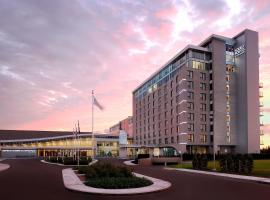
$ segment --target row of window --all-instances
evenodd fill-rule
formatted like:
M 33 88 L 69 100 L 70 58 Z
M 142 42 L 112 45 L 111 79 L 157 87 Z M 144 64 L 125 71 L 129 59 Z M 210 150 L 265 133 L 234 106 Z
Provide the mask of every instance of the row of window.
M 192 131 L 193 133 L 194 129 L 194 123 L 188 123 L 187 125 L 187 129 L 188 131 Z M 207 125 L 205 124 L 200 124 L 200 131 L 202 132 L 206 132 L 207 130 Z
M 166 144 L 174 144 L 175 142 L 179 143 L 180 141 L 179 136 L 176 137 L 176 140 L 173 136 L 169 138 L 168 137 L 164 138 L 164 141 L 162 138 L 156 139 L 145 141 L 137 142 L 137 144 L 145 144 L 143 145 L 150 144 L 148 145 L 152 144 L 154 145 L 158 144 L 162 144 L 164 142 Z M 205 134 L 199 134 L 199 142 L 204 143 L 208 142 L 207 141 L 207 135 Z M 187 137 L 187 141 L 190 142 L 195 142 L 195 139 L 194 134 L 188 134 Z

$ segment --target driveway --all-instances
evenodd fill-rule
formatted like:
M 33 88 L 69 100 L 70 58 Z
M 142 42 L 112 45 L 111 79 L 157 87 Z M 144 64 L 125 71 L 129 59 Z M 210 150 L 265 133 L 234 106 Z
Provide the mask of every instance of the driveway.
M 172 187 L 167 190 L 155 193 L 142 195 L 122 196 L 111 196 L 86 194 L 69 191 L 64 188 L 61 171 L 64 167 L 49 165 L 42 163 L 38 160 L 32 159 L 14 159 L 12 160 L 6 160 L 2 162 L 11 165 L 10 169 L 0 172 L 0 197 L 4 200 L 29 200 L 33 199 L 38 200 L 78 200 L 85 199 L 96 200 L 94 199 L 103 200 L 115 199 L 120 200 L 136 200 L 140 199 L 147 200 L 187 200 L 191 199 L 198 200 L 218 200 L 243 199 L 247 200 L 252 199 L 268 199 L 270 196 L 270 185 L 256 183 L 215 176 L 195 174 L 183 172 L 164 170 L 161 166 L 147 167 L 137 166 L 133 167 L 135 172 L 147 175 L 169 181 L 172 183 Z M 120 164 L 120 161 L 116 159 L 102 159 L 102 162 L 111 162 Z

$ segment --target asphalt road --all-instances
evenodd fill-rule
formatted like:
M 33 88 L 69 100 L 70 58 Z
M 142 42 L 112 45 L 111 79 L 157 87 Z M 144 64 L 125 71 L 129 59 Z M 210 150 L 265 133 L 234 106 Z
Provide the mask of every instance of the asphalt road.
M 83 199 L 94 200 L 106 200 L 110 199 L 125 200 L 136 200 L 140 199 L 147 200 L 187 200 L 191 199 L 198 200 L 229 200 L 270 199 L 270 185 L 263 184 L 207 175 L 202 175 L 176 171 L 170 171 L 162 169 L 162 167 L 144 167 L 138 166 L 134 167 L 134 171 L 147 175 L 169 181 L 172 183 L 172 187 L 167 190 L 149 194 L 126 196 L 119 196 L 97 195 L 87 194 L 69 191 L 64 188 L 61 171 L 64 167 L 55 166 L 42 163 L 39 160 L 23 159 L 17 160 L 6 160 L 2 162 L 11 165 L 11 168 L 5 171 L 0 172 L 0 199 L 3 200 L 62 200 L 79 200 Z M 119 163 L 119 160 L 109 160 L 112 162 Z

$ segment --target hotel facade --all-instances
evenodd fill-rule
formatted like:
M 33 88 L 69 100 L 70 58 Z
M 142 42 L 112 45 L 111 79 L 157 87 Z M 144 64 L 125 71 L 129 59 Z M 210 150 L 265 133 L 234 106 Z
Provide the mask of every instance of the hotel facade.
M 212 35 L 202 42 L 197 46 L 191 45 L 187 46 L 140 85 L 133 92 L 133 131 L 134 143 L 137 145 L 155 148 L 159 147 L 172 147 L 182 153 L 186 152 L 193 153 L 197 152 L 202 153 L 212 153 L 213 151 L 217 153 L 259 153 L 260 149 L 260 119 L 259 66 L 258 33 L 254 31 L 246 29 L 232 38 L 216 35 Z

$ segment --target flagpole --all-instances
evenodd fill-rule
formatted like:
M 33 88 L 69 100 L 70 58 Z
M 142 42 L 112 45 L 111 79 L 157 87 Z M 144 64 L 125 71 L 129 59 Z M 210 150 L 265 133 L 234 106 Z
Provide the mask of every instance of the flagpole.
M 92 90 L 92 144 L 93 158 L 95 157 L 94 142 L 94 90 Z
M 79 119 L 78 121 L 78 130 L 76 135 L 77 137 L 77 163 L 79 167 L 79 162 L 80 158 L 79 153 L 80 155 L 79 148 L 79 135 L 78 134 L 80 130 L 79 129 L 80 128 L 79 125 Z

